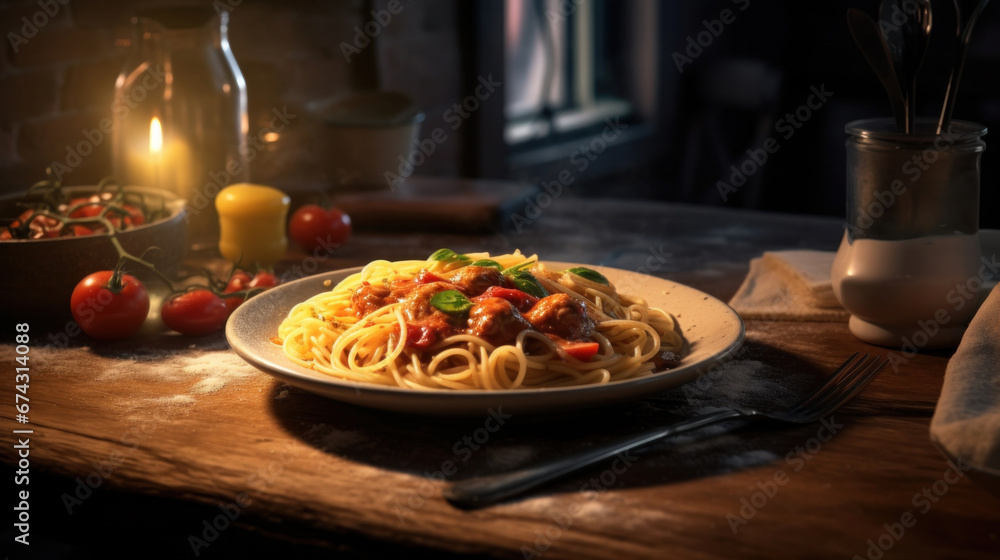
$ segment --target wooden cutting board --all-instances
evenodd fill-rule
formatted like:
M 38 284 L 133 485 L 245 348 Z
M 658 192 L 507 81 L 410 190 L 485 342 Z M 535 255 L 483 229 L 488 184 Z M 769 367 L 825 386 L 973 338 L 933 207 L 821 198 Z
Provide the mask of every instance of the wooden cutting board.
M 503 220 L 527 197 L 534 193 L 537 187 L 525 183 L 497 180 L 478 180 L 447 178 L 411 177 L 394 190 L 362 191 L 333 195 L 333 204 L 350 215 L 355 227 L 374 230 L 410 230 L 463 233 L 485 233 L 499 230 Z

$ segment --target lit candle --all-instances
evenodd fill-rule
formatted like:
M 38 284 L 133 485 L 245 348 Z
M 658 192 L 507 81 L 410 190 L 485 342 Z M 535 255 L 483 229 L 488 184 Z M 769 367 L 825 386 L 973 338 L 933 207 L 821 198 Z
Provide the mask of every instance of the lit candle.
M 163 167 L 162 164 L 163 140 L 162 127 L 159 119 L 154 116 L 151 121 L 149 146 L 151 177 L 151 181 L 152 185 L 160 188 L 165 188 L 162 172 Z
M 161 152 L 163 144 L 162 129 L 161 123 L 157 117 L 153 117 L 151 121 L 150 132 L 150 154 L 157 154 Z
M 220 232 L 219 250 L 223 257 L 232 262 L 247 266 L 259 265 L 267 267 L 281 259 L 287 247 L 287 239 L 285 235 L 285 225 L 290 202 L 289 196 L 277 189 L 267 186 L 242 183 L 226 187 L 218 193 L 215 204 L 219 214 Z

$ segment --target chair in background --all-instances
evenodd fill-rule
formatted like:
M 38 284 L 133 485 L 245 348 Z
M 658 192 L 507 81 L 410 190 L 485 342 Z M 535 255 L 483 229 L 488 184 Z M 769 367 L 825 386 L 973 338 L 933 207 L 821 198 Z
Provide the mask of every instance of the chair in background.
M 681 127 L 682 135 L 679 142 L 680 166 L 678 173 L 678 199 L 683 202 L 736 205 L 755 209 L 760 206 L 763 169 L 759 169 L 724 200 L 717 186 L 718 181 L 729 183 L 732 173 L 731 166 L 739 167 L 748 156 L 747 150 L 761 148 L 765 140 L 772 135 L 781 92 L 782 72 L 764 61 L 753 59 L 725 59 L 713 63 L 692 76 L 680 112 L 690 114 L 686 125 Z

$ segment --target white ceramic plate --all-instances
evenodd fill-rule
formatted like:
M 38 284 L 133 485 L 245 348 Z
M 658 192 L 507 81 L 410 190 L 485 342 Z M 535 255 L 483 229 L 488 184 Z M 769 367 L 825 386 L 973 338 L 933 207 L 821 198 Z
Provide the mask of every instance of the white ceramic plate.
M 579 409 L 628 401 L 679 386 L 696 378 L 714 365 L 733 355 L 741 347 L 744 337 L 744 325 L 737 313 L 726 304 L 700 291 L 668 280 L 613 268 L 585 265 L 603 273 L 620 292 L 642 297 L 654 307 L 661 308 L 676 316 L 688 345 L 679 367 L 645 377 L 593 386 L 505 391 L 442 390 L 426 391 L 380 386 L 343 380 L 300 366 L 287 359 L 281 347 L 270 342 L 281 322 L 293 306 L 329 288 L 322 284 L 328 280 L 334 285 L 361 268 L 348 269 L 317 275 L 276 287 L 249 300 L 235 311 L 227 323 L 226 335 L 234 351 L 251 364 L 286 383 L 344 402 L 380 409 L 437 416 L 477 416 L 502 406 L 505 413 L 543 413 Z M 547 261 L 549 270 L 558 270 L 581 265 Z

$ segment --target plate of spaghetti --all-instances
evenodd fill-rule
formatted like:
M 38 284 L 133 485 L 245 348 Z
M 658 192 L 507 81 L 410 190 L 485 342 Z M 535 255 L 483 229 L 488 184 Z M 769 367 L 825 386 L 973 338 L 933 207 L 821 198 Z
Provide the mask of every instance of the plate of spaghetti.
M 396 261 L 376 260 L 363 267 L 322 274 L 279 286 L 245 302 L 228 321 L 227 336 L 233 349 L 248 362 L 289 384 L 345 402 L 384 409 L 442 416 L 483 414 L 490 408 L 536 413 L 604 405 L 634 399 L 686 383 L 732 355 L 741 346 L 745 330 L 739 316 L 724 303 L 690 287 L 648 275 L 611 268 L 540 260 L 537 255 L 472 253 L 464 254 L 441 248 L 425 260 Z

